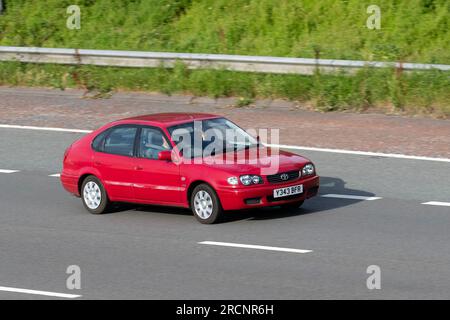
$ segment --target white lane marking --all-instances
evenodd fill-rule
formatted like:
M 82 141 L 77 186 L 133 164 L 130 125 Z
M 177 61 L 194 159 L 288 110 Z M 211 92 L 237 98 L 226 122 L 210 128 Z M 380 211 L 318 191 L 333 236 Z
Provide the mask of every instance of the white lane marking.
M 301 253 L 307 253 L 314 252 L 311 250 L 297 249 L 267 246 L 255 245 L 244 244 L 234 243 L 221 242 L 209 241 L 201 241 L 203 242 L 198 242 L 199 244 L 210 245 L 218 246 L 233 247 L 251 249 L 263 250 L 276 251 L 286 252 Z
M 334 194 L 323 194 L 325 195 L 321 195 L 321 197 L 330 198 L 346 199 L 359 200 L 365 200 L 370 201 L 382 199 L 382 197 L 371 197 L 352 195 Z
M 12 170 L 0 169 L 0 173 L 15 173 L 20 171 L 18 170 Z
M 50 177 L 60 177 L 60 173 L 55 173 L 57 174 L 52 174 L 48 176 Z
M 12 125 L 0 124 L 0 128 L 11 129 L 22 129 L 29 130 L 48 131 L 61 132 L 82 133 L 88 133 L 92 132 L 91 130 L 73 129 L 60 128 L 48 127 L 25 126 L 17 125 Z
M 431 201 L 429 202 L 421 203 L 424 205 L 441 206 L 449 206 L 450 208 L 450 202 L 441 202 L 435 201 Z
M 72 299 L 81 297 L 81 295 L 69 294 L 53 292 L 35 290 L 23 289 L 22 288 L 4 287 L 0 286 L 0 291 L 29 294 L 55 297 Z
M 320 148 L 299 146 L 287 145 L 269 144 L 265 144 L 266 146 L 271 147 L 290 149 L 297 150 L 312 151 L 332 153 L 345 154 L 357 155 L 382 157 L 391 158 L 413 160 L 429 161 L 442 162 L 446 162 L 450 163 L 450 158 L 440 158 L 420 156 L 409 155 L 399 154 L 392 154 L 375 152 L 357 151 L 348 150 L 340 149 Z
M 289 149 L 298 150 L 311 151 L 332 153 L 345 154 L 368 156 L 372 156 L 381 157 L 401 159 L 414 160 L 430 161 L 441 162 L 445 162 L 450 163 L 450 158 L 442 158 L 419 156 L 399 154 L 392 154 L 376 152 L 357 151 L 341 149 L 321 148 L 301 146 L 290 145 L 272 144 L 264 144 L 265 146 L 272 147 Z M 13 129 L 22 129 L 33 130 L 48 131 L 61 132 L 84 133 L 91 133 L 92 130 L 60 128 L 46 127 L 28 126 L 14 125 L 0 124 L 0 128 Z

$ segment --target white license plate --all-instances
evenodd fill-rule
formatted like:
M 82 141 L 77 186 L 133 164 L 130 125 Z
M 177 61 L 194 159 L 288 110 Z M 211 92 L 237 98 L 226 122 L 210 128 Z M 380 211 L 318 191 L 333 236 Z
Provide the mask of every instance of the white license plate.
M 275 189 L 273 191 L 273 197 L 276 198 L 284 197 L 303 193 L 303 185 L 297 185 L 293 186 L 283 188 Z

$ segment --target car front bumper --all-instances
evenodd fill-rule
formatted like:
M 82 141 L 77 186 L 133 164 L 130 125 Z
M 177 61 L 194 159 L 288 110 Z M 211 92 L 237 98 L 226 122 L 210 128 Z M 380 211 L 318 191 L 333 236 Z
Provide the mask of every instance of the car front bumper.
M 236 210 L 261 207 L 276 206 L 308 199 L 317 195 L 319 187 L 319 176 L 314 176 L 284 183 L 266 183 L 261 186 L 255 186 L 232 188 L 223 188 L 217 189 L 217 193 L 221 202 L 222 206 L 224 210 Z M 303 184 L 303 193 L 296 195 L 278 198 L 273 198 L 273 190 L 275 189 L 298 185 Z

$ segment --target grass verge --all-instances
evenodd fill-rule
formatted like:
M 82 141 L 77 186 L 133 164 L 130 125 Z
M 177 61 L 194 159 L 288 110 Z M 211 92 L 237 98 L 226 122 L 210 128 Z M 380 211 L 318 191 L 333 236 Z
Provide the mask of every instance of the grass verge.
M 189 70 L 180 62 L 173 69 L 157 68 L 124 68 L 87 66 L 43 65 L 14 62 L 0 62 L 0 85 L 27 86 L 42 86 L 62 89 L 69 88 L 78 88 L 105 93 L 121 90 L 160 92 L 171 94 L 178 93 L 214 97 L 228 97 L 233 96 L 242 97 L 237 101 L 240 107 L 251 104 L 256 98 L 281 98 L 298 101 L 300 105 L 307 105 L 319 111 L 363 111 L 374 109 L 389 113 L 397 113 L 431 115 L 442 118 L 450 118 L 450 77 L 448 72 L 433 71 L 417 73 L 401 73 L 391 69 L 363 69 L 351 76 L 343 74 L 330 75 L 317 73 L 313 76 L 291 75 L 259 74 L 221 70 Z

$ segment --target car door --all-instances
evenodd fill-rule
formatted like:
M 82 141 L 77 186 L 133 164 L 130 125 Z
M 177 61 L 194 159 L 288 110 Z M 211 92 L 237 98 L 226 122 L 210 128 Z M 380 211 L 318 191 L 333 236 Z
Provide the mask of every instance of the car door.
M 99 171 L 102 181 L 111 200 L 116 201 L 134 201 L 133 181 L 132 181 L 135 168 L 134 159 L 134 148 L 138 127 L 131 125 L 120 125 L 111 128 L 104 134 L 104 138 L 98 142 L 94 140 L 94 148 L 97 152 L 94 153 L 93 162 L 94 167 Z
M 168 204 L 180 204 L 182 200 L 181 195 L 181 189 L 179 165 L 171 161 L 165 160 L 158 160 L 158 156 L 159 152 L 173 150 L 168 139 L 160 128 L 151 126 L 142 126 L 137 141 L 137 154 L 135 160 L 134 185 L 134 193 L 137 201 L 142 202 Z

